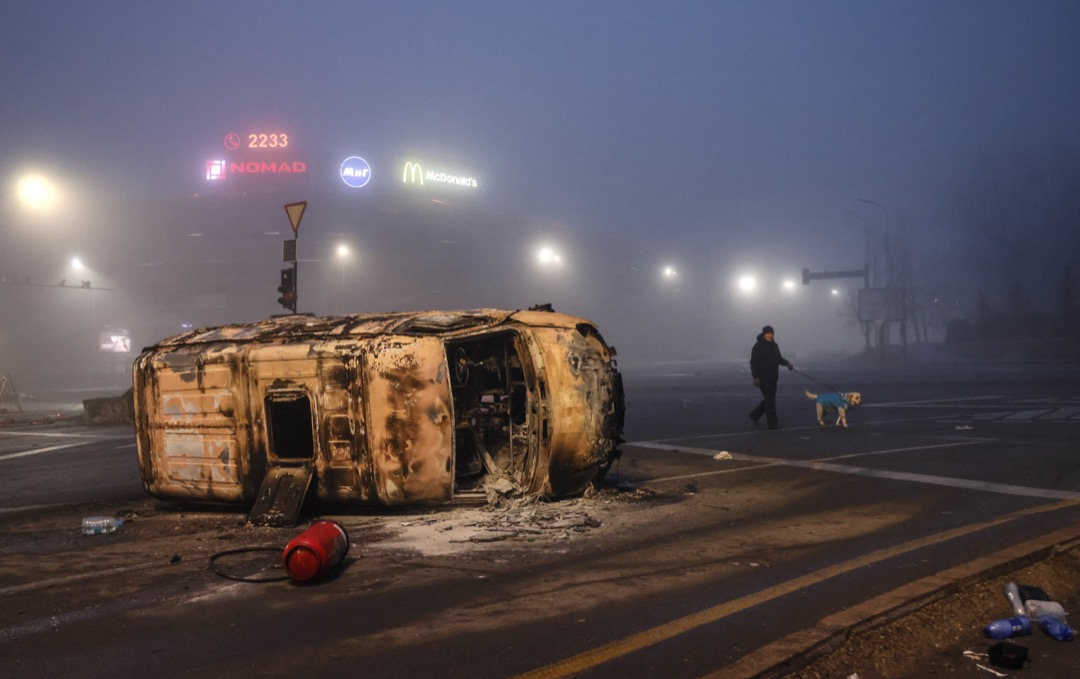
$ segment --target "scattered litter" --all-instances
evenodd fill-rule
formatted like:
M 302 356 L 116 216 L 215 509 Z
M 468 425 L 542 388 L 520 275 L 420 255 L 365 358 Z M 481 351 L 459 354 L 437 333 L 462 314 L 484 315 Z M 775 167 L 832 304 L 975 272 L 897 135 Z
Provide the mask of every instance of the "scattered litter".
M 1000 642 L 990 647 L 988 654 L 991 665 L 1005 669 L 1022 669 L 1028 656 L 1028 650 L 1026 647 L 1007 642 Z M 1008 676 L 991 670 L 986 670 L 993 672 L 999 676 Z
M 734 458 L 731 453 L 727 451 L 722 451 L 713 456 L 713 460 L 730 460 Z
M 83 535 L 96 535 L 114 532 L 118 530 L 124 523 L 123 519 L 109 516 L 89 516 L 82 519 L 81 526 L 81 531 Z
M 1031 600 L 1050 601 L 1051 599 L 1050 595 L 1040 588 L 1035 586 L 1019 584 L 1018 587 L 1018 591 L 1022 600 L 1026 601 Z
M 978 669 L 995 675 L 999 677 L 1006 677 L 1009 675 L 997 671 L 980 663 L 980 662 L 993 661 L 991 655 L 997 647 L 1005 645 L 1015 646 L 1006 642 L 1000 642 L 990 649 L 992 653 L 980 653 L 969 650 L 963 651 L 963 656 L 971 660 L 975 661 L 975 665 Z M 1016 645 L 1015 648 L 1023 648 Z M 1025 654 L 1026 657 L 1026 649 L 1023 649 Z

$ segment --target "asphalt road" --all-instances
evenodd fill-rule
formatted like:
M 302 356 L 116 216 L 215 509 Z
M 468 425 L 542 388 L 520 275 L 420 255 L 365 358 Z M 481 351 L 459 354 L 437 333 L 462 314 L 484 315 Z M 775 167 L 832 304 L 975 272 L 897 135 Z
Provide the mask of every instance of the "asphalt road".
M 1080 535 L 1080 475 L 1075 440 L 1080 431 L 1080 365 L 942 365 L 881 368 L 809 363 L 780 377 L 781 431 L 756 430 L 746 416 L 758 396 L 743 365 L 681 365 L 626 372 L 628 443 L 606 489 L 588 498 L 548 504 L 518 503 L 501 509 L 447 508 L 381 513 L 309 506 L 306 517 L 329 516 L 347 527 L 353 544 L 343 568 L 319 585 L 238 582 L 207 568 L 210 555 L 242 546 L 281 547 L 301 529 L 245 528 L 245 509 L 167 504 L 145 497 L 138 480 L 132 431 L 126 427 L 26 426 L 0 428 L 0 673 L 4 676 L 293 676 L 299 673 L 375 677 L 511 677 L 743 676 L 780 658 L 776 647 L 829 617 L 891 591 L 1041 536 Z M 803 389 L 826 389 L 862 392 L 865 406 L 849 414 L 850 429 L 820 428 Z M 127 523 L 112 535 L 84 537 L 77 532 L 80 516 L 93 513 L 122 515 Z M 280 552 L 224 562 L 231 574 L 265 574 Z

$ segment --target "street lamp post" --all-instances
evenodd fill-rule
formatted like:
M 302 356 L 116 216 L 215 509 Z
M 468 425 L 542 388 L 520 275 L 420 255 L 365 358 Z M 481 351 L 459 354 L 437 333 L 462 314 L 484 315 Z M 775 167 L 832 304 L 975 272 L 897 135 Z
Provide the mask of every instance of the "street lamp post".
M 860 202 L 872 205 L 882 209 L 885 219 L 885 238 L 884 242 L 886 263 L 886 287 L 891 289 L 892 283 L 892 268 L 891 249 L 890 222 L 887 208 L 881 204 L 870 200 L 859 198 Z
M 341 272 L 340 303 L 341 314 L 347 313 L 346 312 L 344 301 L 345 280 L 346 260 L 349 254 L 349 250 L 347 246 L 343 244 L 338 245 L 336 253 L 339 260 Z

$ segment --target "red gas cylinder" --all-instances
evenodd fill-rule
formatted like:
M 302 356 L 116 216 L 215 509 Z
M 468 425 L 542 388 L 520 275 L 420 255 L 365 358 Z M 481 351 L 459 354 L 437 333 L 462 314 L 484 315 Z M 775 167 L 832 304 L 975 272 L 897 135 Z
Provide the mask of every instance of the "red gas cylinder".
M 329 520 L 321 520 L 314 523 L 286 546 L 282 558 L 283 568 L 292 579 L 301 582 L 311 582 L 322 578 L 343 560 L 349 550 L 349 538 L 344 528 L 336 522 Z

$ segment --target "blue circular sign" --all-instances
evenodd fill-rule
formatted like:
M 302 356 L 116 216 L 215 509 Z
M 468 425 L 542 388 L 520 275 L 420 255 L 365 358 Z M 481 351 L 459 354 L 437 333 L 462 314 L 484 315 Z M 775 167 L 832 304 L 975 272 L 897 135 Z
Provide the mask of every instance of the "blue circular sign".
M 353 188 L 359 188 L 363 187 L 370 181 L 371 175 L 371 170 L 369 164 L 363 158 L 356 156 L 350 156 L 343 161 L 340 168 L 340 175 L 345 184 Z

